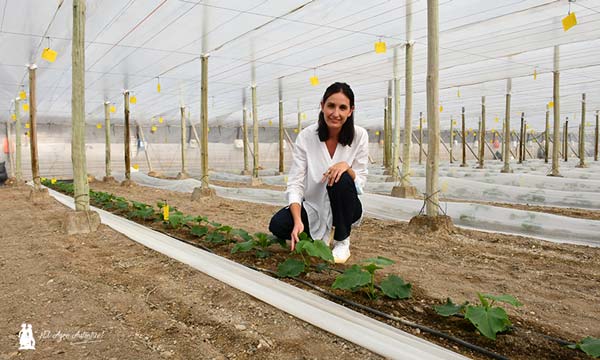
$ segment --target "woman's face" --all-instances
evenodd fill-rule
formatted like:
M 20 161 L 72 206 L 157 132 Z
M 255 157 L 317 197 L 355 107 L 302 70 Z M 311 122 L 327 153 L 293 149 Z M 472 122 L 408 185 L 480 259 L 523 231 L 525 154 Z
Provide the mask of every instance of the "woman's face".
M 325 122 L 330 130 L 340 129 L 352 113 L 354 108 L 350 106 L 350 100 L 342 91 L 337 93 L 333 94 L 326 99 L 325 103 L 321 103 L 321 109 L 324 115 Z

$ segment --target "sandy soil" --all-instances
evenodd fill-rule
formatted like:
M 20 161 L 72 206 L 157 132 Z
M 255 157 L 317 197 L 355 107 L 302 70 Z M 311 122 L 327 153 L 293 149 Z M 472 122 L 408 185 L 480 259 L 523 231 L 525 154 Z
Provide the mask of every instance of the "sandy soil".
M 514 325 L 573 341 L 589 336 L 600 337 L 600 311 L 597 306 L 600 296 L 600 249 L 573 245 L 556 244 L 521 237 L 457 229 L 449 233 L 433 233 L 411 228 L 406 223 L 365 219 L 362 226 L 352 232 L 352 262 L 381 254 L 394 260 L 396 264 L 385 269 L 384 273 L 396 273 L 413 284 L 418 301 L 408 307 L 400 305 L 397 310 L 409 318 L 413 316 L 423 321 L 436 316 L 429 313 L 430 305 L 451 297 L 455 302 L 476 301 L 478 292 L 496 294 L 507 293 L 515 296 L 525 305 L 520 308 L 507 307 Z M 152 204 L 164 198 L 185 213 L 208 216 L 211 220 L 243 228 L 251 232 L 266 232 L 270 217 L 279 208 L 270 206 L 216 198 L 191 203 L 190 195 L 142 187 L 124 188 L 117 185 L 94 183 L 92 189 L 111 192 L 134 200 Z M 549 354 L 537 354 L 532 350 L 536 345 L 521 343 L 516 340 L 491 342 L 484 339 L 485 345 L 504 354 L 514 349 L 511 358 L 576 358 L 576 353 L 559 349 Z
M 103 225 L 95 234 L 68 236 L 61 233 L 61 221 L 67 209 L 53 200 L 46 204 L 36 206 L 27 201 L 28 189 L 0 187 L 0 240 L 3 249 L 0 253 L 0 319 L 0 359 L 223 359 L 339 359 L 375 359 L 379 357 L 363 349 L 292 317 L 243 293 L 229 287 L 189 267 L 143 247 Z M 37 344 L 35 351 L 17 352 L 19 344 L 18 333 L 22 322 L 31 323 Z M 133 190 L 143 195 L 145 188 Z

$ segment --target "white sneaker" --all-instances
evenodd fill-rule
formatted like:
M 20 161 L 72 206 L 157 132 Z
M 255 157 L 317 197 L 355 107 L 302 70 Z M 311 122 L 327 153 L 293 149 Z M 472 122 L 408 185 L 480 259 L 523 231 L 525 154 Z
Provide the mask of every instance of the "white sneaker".
M 340 241 L 335 241 L 335 243 L 332 252 L 334 258 L 334 262 L 337 264 L 345 263 L 350 256 L 350 248 L 349 250 L 350 243 L 350 239 L 349 237 L 344 240 Z

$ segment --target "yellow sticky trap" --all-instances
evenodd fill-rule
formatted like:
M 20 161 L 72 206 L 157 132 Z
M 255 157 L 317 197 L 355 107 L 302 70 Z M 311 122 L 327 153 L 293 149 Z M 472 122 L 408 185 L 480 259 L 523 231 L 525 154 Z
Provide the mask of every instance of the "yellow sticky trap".
M 317 76 L 315 75 L 316 76 L 311 76 L 310 79 L 309 79 L 312 86 L 317 86 L 319 84 L 319 80 Z
M 161 91 L 161 86 L 159 82 L 157 85 L 157 92 L 160 93 Z
M 498 123 L 499 122 L 499 118 L 497 116 L 494 120 L 495 123 Z
M 574 12 L 571 12 L 571 13 L 562 19 L 562 23 L 563 29 L 565 32 L 567 31 L 574 26 L 577 25 L 577 20 Z
M 130 102 L 131 104 L 135 104 L 137 103 L 137 99 L 136 96 L 132 96 L 131 98 L 130 96 Z
M 441 189 L 440 189 L 442 193 L 447 193 L 449 185 L 448 187 L 448 185 L 447 181 L 442 181 L 441 185 Z
M 113 105 L 110 106 L 110 111 L 111 113 L 115 113 L 116 111 L 116 107 Z
M 22 109 L 25 111 L 29 111 L 29 104 L 26 104 L 26 103 L 22 105 Z
M 298 128 L 294 128 L 294 133 L 298 133 L 299 132 Z
M 530 125 L 528 124 L 526 124 L 526 129 L 529 129 L 530 127 Z
M 548 104 L 549 109 L 550 108 L 553 108 L 554 104 L 553 100 L 552 102 L 551 100 Z
M 537 78 L 537 71 L 538 70 L 534 69 L 533 78 L 535 81 Z
M 478 134 L 475 132 L 473 132 L 473 135 L 476 136 Z
M 29 129 L 30 128 L 30 124 L 28 123 L 26 123 L 25 126 L 26 129 Z
M 284 177 L 284 182 L 287 183 L 288 181 L 288 177 L 286 174 Z
M 457 91 L 457 97 L 460 98 L 461 97 L 461 93 L 459 88 Z
M 51 63 L 52 63 L 55 61 L 57 56 L 57 52 L 49 48 L 45 48 L 42 53 L 41 57 L 45 60 Z
M 453 124 L 454 126 L 458 124 L 457 123 L 456 120 L 453 120 L 452 122 L 452 126 Z
M 25 131 L 25 136 L 29 136 L 29 131 L 27 131 L 26 133 Z
M 159 117 L 158 122 L 162 124 L 164 121 L 163 117 Z
M 379 53 L 385 53 L 387 49 L 386 48 L 386 43 L 382 41 L 378 41 L 377 43 L 376 41 L 374 45 L 375 53 L 381 54 Z
M 474 129 L 470 128 L 469 127 L 468 132 L 472 132 L 473 130 Z
M 19 96 L 21 100 L 25 100 L 26 98 L 26 92 L 22 90 L 22 91 L 19 92 Z
M 268 123 L 269 126 L 272 126 L 273 124 L 272 120 L 269 120 Z
M 439 110 L 441 112 L 443 112 L 443 107 L 444 106 L 440 105 Z
M 102 124 L 101 123 L 97 123 L 96 128 L 98 129 L 102 129 Z
M 47 180 L 45 177 L 40 177 L 40 181 L 43 182 Z
M 151 128 L 151 132 L 154 133 L 157 131 L 157 127 L 153 125 Z
M 380 131 L 376 131 L 375 134 L 375 135 L 379 136 L 380 135 Z
M 452 134 L 454 136 L 456 136 L 456 132 L 453 131 Z
M 208 134 L 210 132 L 210 128 L 208 128 L 207 131 Z
M 164 221 L 168 221 L 169 219 L 169 205 L 167 204 L 165 204 L 162 209 L 163 213 L 163 219 Z
M 11 114 L 11 118 L 12 120 L 16 120 L 16 115 L 15 114 Z
M 587 125 L 585 126 L 591 126 L 591 123 L 589 122 L 584 123 Z
M 304 120 L 306 119 L 306 113 L 302 113 L 301 115 L 301 119 Z
M 56 184 L 57 180 L 56 178 L 53 178 L 50 180 L 51 184 Z
M 135 164 L 132 166 L 135 170 L 139 170 L 139 165 L 137 164 Z

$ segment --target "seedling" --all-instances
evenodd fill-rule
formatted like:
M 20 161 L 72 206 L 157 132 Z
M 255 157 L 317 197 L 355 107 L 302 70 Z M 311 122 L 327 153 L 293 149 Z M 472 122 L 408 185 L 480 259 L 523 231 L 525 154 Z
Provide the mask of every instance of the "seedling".
M 477 329 L 480 333 L 490 339 L 495 340 L 497 333 L 507 331 L 512 325 L 505 310 L 502 307 L 494 306 L 496 301 L 510 304 L 516 307 L 524 305 L 518 301 L 515 297 L 506 294 L 498 296 L 478 293 L 478 295 L 481 305 L 470 305 L 466 302 L 461 305 L 454 304 L 449 297 L 444 305 L 434 307 L 437 313 L 443 316 L 449 316 L 464 313 L 464 317 L 470 321 Z
M 255 233 L 254 238 L 243 230 L 239 229 L 234 230 L 235 234 L 246 240 L 246 241 L 238 243 L 232 248 L 231 253 L 233 254 L 237 252 L 247 252 L 255 249 L 255 255 L 259 258 L 266 258 L 271 256 L 273 254 L 267 250 L 268 247 L 277 242 L 277 238 L 263 233 Z
M 136 219 L 149 220 L 155 218 L 155 212 L 152 206 L 145 204 L 140 202 L 132 201 L 133 210 L 129 212 L 128 217 Z
M 302 261 L 296 259 L 290 258 L 286 260 L 278 266 L 277 271 L 278 276 L 283 277 L 295 277 L 308 270 L 312 264 L 311 259 L 315 258 L 323 260 L 327 262 L 333 263 L 334 259 L 330 249 L 323 241 L 310 239 L 307 234 L 303 232 L 299 236 L 300 241 L 296 245 L 294 252 L 294 254 L 300 254 Z M 317 265 L 318 267 L 322 265 Z
M 377 288 L 375 281 L 375 273 L 376 271 L 395 262 L 384 257 L 379 256 L 376 258 L 371 258 L 361 261 L 362 265 L 354 265 L 348 269 L 342 274 L 337 277 L 331 288 L 355 291 L 364 290 L 370 299 L 375 299 L 378 297 Z M 395 275 L 388 275 L 381 283 L 379 287 L 385 296 L 395 299 L 404 299 L 410 297 L 412 285 Z
M 586 337 L 577 343 L 572 345 L 568 345 L 569 348 L 574 349 L 578 349 L 584 352 L 594 358 L 600 358 L 600 339 L 591 337 Z

